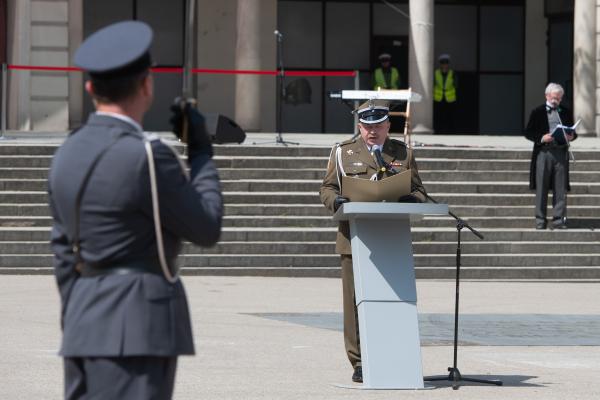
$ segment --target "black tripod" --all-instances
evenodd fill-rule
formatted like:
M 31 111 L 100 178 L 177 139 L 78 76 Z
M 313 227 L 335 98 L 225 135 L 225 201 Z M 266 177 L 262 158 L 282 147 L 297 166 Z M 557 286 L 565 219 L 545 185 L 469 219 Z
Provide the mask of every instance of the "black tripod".
M 501 386 L 503 381 L 497 380 L 488 380 L 472 378 L 463 376 L 460 372 L 457 365 L 458 334 L 459 300 L 459 287 L 460 277 L 461 255 L 461 230 L 466 227 L 475 235 L 482 240 L 484 239 L 483 235 L 469 225 L 468 223 L 449 211 L 448 214 L 454 218 L 457 222 L 456 226 L 457 232 L 456 267 L 456 280 L 455 303 L 454 326 L 454 351 L 453 366 L 448 368 L 449 374 L 440 376 L 425 377 L 423 381 L 442 381 L 447 380 L 453 382 L 452 386 L 455 391 L 459 388 L 462 381 L 497 385 Z M 425 192 L 417 189 L 421 193 L 430 201 L 437 204 L 438 202 Z
M 276 128 L 277 132 L 276 143 L 286 146 L 290 144 L 300 145 L 298 142 L 285 141 L 282 136 L 282 114 L 283 102 L 286 95 L 284 77 L 285 75 L 283 63 L 283 51 L 282 47 L 283 35 L 280 31 L 276 30 L 274 32 L 277 39 L 277 52 L 278 68 L 277 81 L 276 114 L 277 112 L 276 121 Z

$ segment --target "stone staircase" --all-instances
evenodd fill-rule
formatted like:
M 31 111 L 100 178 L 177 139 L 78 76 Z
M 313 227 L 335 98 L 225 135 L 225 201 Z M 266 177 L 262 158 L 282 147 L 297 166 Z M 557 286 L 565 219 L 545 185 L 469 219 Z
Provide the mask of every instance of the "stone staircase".
M 575 151 L 576 163 L 571 165 L 572 190 L 568 197 L 569 231 L 534 230 L 533 207 L 534 195 L 527 188 L 530 151 L 514 150 L 423 147 L 415 150 L 420 174 L 429 193 L 440 202 L 448 203 L 454 213 L 467 220 L 486 237 L 481 241 L 465 229 L 462 234 L 462 277 L 477 279 L 599 279 L 600 273 L 600 151 Z M 334 252 L 336 225 L 318 199 L 318 191 L 326 166 L 330 148 L 304 147 L 217 146 L 215 160 L 219 168 L 225 196 L 226 212 L 221 242 L 213 248 L 203 249 L 187 243 L 179 262 L 185 274 L 299 276 L 339 276 L 339 258 Z M 46 178 L 55 145 L 20 145 L 2 144 L 0 148 L 0 273 L 51 273 L 52 257 L 48 243 L 51 220 L 46 202 Z M 454 278 L 455 269 L 456 233 L 454 220 L 448 216 L 431 216 L 413 224 L 413 241 L 417 278 Z

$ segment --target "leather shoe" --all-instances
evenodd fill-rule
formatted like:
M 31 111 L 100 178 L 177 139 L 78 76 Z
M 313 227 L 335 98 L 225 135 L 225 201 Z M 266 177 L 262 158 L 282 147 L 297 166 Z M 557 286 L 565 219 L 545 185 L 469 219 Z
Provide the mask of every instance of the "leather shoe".
M 548 227 L 547 226 L 545 223 L 541 223 L 536 225 L 536 230 L 544 230 Z
M 361 366 L 357 366 L 356 368 L 355 366 L 354 372 L 352 376 L 352 381 L 358 383 L 363 383 L 362 368 Z
M 559 224 L 553 225 L 553 229 L 567 229 L 567 225 L 565 223 L 561 223 Z

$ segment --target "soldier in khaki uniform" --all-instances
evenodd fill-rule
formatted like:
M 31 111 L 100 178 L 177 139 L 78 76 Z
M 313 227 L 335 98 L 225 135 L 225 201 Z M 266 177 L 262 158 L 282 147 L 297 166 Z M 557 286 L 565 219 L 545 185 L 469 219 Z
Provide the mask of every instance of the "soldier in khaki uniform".
M 364 103 L 357 110 L 359 121 L 360 136 L 342 143 L 333 147 L 330 157 L 326 174 L 320 189 L 320 197 L 323 204 L 332 212 L 336 212 L 340 205 L 350 200 L 341 196 L 341 176 L 353 176 L 364 179 L 379 180 L 394 174 L 390 170 L 398 172 L 406 170 L 409 165 L 412 172 L 412 193 L 398 200 L 401 202 L 424 202 L 426 197 L 416 189 L 424 190 L 414 158 L 409 159 L 406 145 L 401 141 L 389 138 L 390 123 L 388 114 L 389 108 L 387 102 L 377 100 Z M 362 382 L 362 373 L 357 310 L 355 302 L 355 293 L 348 221 L 340 222 L 336 242 L 336 253 L 341 254 L 341 266 L 342 272 L 345 346 L 348 358 L 354 369 L 352 380 L 356 382 Z M 372 151 L 381 148 L 381 153 L 386 166 L 386 172 L 382 171 Z

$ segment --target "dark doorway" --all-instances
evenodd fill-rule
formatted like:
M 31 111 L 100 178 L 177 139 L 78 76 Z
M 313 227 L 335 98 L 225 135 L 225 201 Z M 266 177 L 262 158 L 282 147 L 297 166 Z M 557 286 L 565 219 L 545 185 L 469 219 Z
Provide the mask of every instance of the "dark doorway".
M 123 20 L 139 20 L 148 23 L 154 31 L 154 38 L 151 52 L 155 67 L 181 67 L 183 63 L 183 52 L 185 17 L 185 4 L 183 0 L 170 1 L 168 7 L 164 7 L 164 0 L 90 0 L 84 2 L 83 19 L 84 38 L 104 26 Z M 169 73 L 154 73 L 154 89 L 155 95 L 152 107 L 146 114 L 144 120 L 144 128 L 150 131 L 159 131 L 170 130 L 169 119 L 169 107 L 175 97 L 181 95 L 182 83 L 182 75 Z M 84 94 L 84 116 L 93 110 L 93 105 L 87 94 Z
M 478 134 L 479 130 L 479 76 L 477 72 L 471 71 L 454 71 L 458 81 L 458 85 L 459 95 L 456 102 L 454 123 L 455 129 L 454 133 L 467 134 Z
M 573 19 L 573 15 L 550 16 L 548 20 L 548 81 L 562 85 L 565 91 L 563 102 L 568 107 L 572 107 L 573 101 L 573 82 L 572 78 L 573 64 L 573 30 L 574 26 Z

